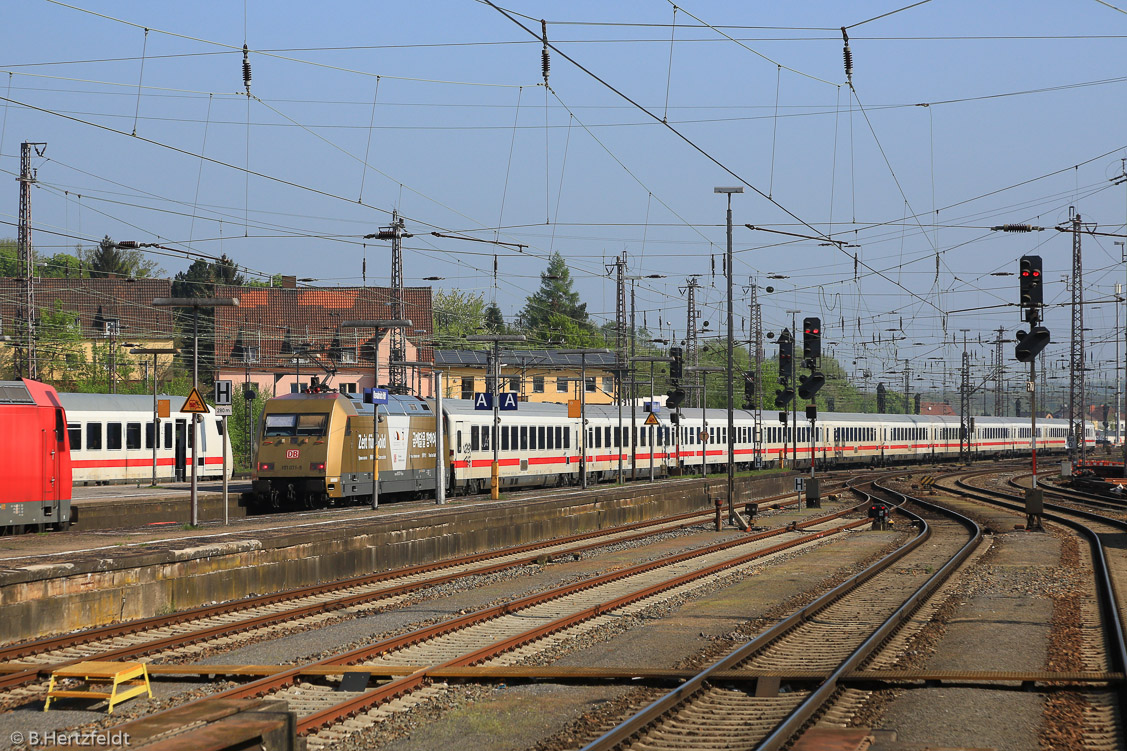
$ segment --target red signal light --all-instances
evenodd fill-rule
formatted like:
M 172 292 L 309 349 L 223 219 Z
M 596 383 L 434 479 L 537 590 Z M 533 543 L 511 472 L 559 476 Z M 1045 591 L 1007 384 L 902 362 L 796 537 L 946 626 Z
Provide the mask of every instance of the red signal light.
M 310 465 L 310 471 L 324 471 L 326 466 L 324 462 L 312 462 Z
M 1033 276 L 1038 277 L 1036 276 L 1040 276 L 1040 271 L 1036 270 L 1033 271 Z

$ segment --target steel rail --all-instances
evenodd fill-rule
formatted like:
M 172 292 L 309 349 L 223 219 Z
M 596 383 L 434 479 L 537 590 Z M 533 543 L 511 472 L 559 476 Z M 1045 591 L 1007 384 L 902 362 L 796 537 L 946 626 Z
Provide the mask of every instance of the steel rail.
M 606 751 L 626 744 L 631 738 L 678 706 L 689 702 L 722 672 L 730 671 L 786 633 L 845 596 L 923 544 L 931 535 L 931 528 L 923 518 L 901 509 L 903 513 L 915 518 L 922 524 L 919 534 L 899 548 L 792 614 L 727 656 L 700 672 L 696 676 L 652 703 L 594 741 L 583 747 L 583 751 Z M 868 652 L 884 640 L 884 635 L 878 641 L 874 633 L 862 646 L 869 647 L 865 652 L 860 646 L 826 680 L 822 687 L 800 704 L 768 738 L 761 742 L 760 748 L 779 747 L 787 741 L 821 706 L 836 690 L 845 673 L 861 662 Z M 876 633 L 884 633 L 899 625 L 909 614 L 902 605 Z M 924 588 L 949 567 L 945 566 L 925 582 Z M 977 525 L 966 519 L 976 532 L 972 537 L 972 542 L 978 539 Z M 864 495 L 867 501 L 873 497 L 854 487 L 855 492 Z
M 304 669 L 357 664 L 367 659 L 504 615 L 601 585 L 701 556 L 756 542 L 787 533 L 786 527 L 719 543 L 640 564 L 477 611 L 339 655 L 289 669 L 213 696 L 199 699 L 186 706 L 216 698 L 251 698 L 282 689 L 298 681 Z M 472 664 L 576 623 L 688 580 L 701 577 L 786 548 L 804 544 L 868 522 L 862 519 L 785 543 L 749 553 L 682 576 L 563 617 L 500 642 L 491 644 L 440 665 L 426 666 L 410 674 L 299 721 L 298 730 L 303 733 L 344 720 L 358 712 L 410 692 L 428 680 L 430 670 Z M 802 529 L 834 520 L 855 511 L 859 505 L 799 523 L 794 528 Z
M 1127 532 L 1127 522 L 1080 509 L 1076 509 L 1045 502 L 1043 517 L 1074 529 L 1088 540 L 1096 579 L 1100 613 L 1111 632 L 1110 656 L 1114 672 L 1127 672 L 1127 641 L 1122 620 L 1119 599 L 1116 593 L 1113 578 L 1107 559 L 1105 548 L 1098 532 L 1066 515 L 1071 515 L 1102 524 Z M 976 487 L 959 480 L 957 489 L 947 489 L 952 492 L 1025 514 L 1024 499 L 999 491 Z M 1127 689 L 1121 686 L 1117 691 L 1119 698 L 1118 707 L 1121 717 L 1127 717 Z
M 331 592 L 335 590 L 368 585 L 403 577 L 564 544 L 570 541 L 604 537 L 635 529 L 662 525 L 684 520 L 686 526 L 696 519 L 711 519 L 715 510 L 683 514 L 562 538 L 370 575 L 269 595 L 258 596 L 249 601 L 192 609 L 193 618 L 159 616 L 73 635 L 57 637 L 12 647 L 0 653 L 0 658 L 9 661 L 33 654 L 80 645 L 97 639 L 89 633 L 96 633 L 98 638 L 110 638 L 228 613 Z M 227 623 L 82 657 L 43 665 L 36 668 L 0 676 L 0 690 L 29 684 L 59 668 L 95 659 L 105 661 L 133 658 L 161 650 L 173 648 L 362 604 L 435 586 L 471 576 L 487 574 L 534 562 L 541 556 L 530 555 L 523 558 L 369 592 L 343 596 L 331 601 L 314 603 L 277 613 L 269 613 L 233 623 Z M 557 555 L 569 555 L 613 544 L 608 541 L 598 541 L 558 551 Z M 613 543 L 634 541 L 652 536 L 654 531 L 644 531 L 637 534 L 614 539 Z

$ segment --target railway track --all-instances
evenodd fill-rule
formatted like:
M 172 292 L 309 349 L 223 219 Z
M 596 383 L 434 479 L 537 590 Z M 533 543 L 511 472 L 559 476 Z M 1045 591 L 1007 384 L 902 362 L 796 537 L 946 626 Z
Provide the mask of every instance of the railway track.
M 244 643 L 251 639 L 264 639 L 301 629 L 315 628 L 336 616 L 365 614 L 400 604 L 427 588 L 517 567 L 585 553 L 608 545 L 643 541 L 663 533 L 706 522 L 715 515 L 710 511 L 697 512 L 506 549 L 268 595 L 19 644 L 0 649 L 0 683 L 0 701 L 8 705 L 40 697 L 45 689 L 41 681 L 53 670 L 85 660 L 123 660 L 146 656 L 164 661 L 182 661 L 198 655 L 201 650 Z M 783 507 L 796 504 L 785 495 L 763 500 Z
M 838 693 L 840 677 L 864 664 L 926 598 L 933 593 L 979 543 L 982 534 L 973 520 L 948 512 L 930 514 L 931 520 L 901 507 L 899 511 L 919 525 L 919 533 L 902 547 L 798 611 L 584 747 L 584 751 L 630 748 L 671 750 L 709 748 L 775 749 L 787 745 L 810 719 L 824 710 Z M 811 686 L 779 684 L 777 676 L 793 674 L 807 669 L 829 675 Z M 725 682 L 719 675 L 728 670 L 740 670 L 763 676 L 753 684 Z
M 840 520 L 857 509 L 852 507 L 781 529 L 746 536 L 671 555 L 487 608 L 326 659 L 288 669 L 211 697 L 224 700 L 266 696 L 287 701 L 299 714 L 297 730 L 306 737 L 310 748 L 325 748 L 357 730 L 372 726 L 388 715 L 444 690 L 441 685 L 431 685 L 431 673 L 458 666 L 515 664 L 620 617 L 709 582 L 710 578 L 747 566 L 760 565 L 763 559 L 796 548 L 801 548 L 868 523 L 868 519 Z M 344 691 L 337 680 L 318 680 L 311 672 L 330 672 L 335 665 L 342 673 L 362 669 L 370 673 L 363 681 L 383 677 L 391 679 L 373 688 L 366 685 L 360 690 Z

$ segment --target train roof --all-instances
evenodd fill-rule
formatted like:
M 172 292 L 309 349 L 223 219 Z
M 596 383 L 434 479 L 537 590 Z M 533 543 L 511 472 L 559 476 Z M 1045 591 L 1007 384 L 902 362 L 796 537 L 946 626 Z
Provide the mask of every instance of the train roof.
M 34 404 L 35 401 L 27 387 L 22 381 L 0 381 L 0 404 Z
M 525 402 L 519 402 L 517 411 L 517 415 L 541 417 L 567 417 L 567 405 L 555 403 Z M 475 410 L 473 400 L 443 398 L 443 410 L 448 415 L 466 415 L 491 413 L 489 410 Z
M 66 392 L 59 394 L 63 407 L 68 411 L 91 412 L 136 412 L 151 415 L 153 411 L 153 395 L 107 394 Z M 184 396 L 158 394 L 156 399 L 169 399 L 171 412 L 177 412 L 186 400 Z
M 431 414 L 431 406 L 426 400 L 410 395 L 389 394 L 387 404 L 379 405 L 381 413 L 392 415 L 420 415 Z M 346 396 L 360 416 L 372 411 L 373 405 L 363 402 L 361 397 Z

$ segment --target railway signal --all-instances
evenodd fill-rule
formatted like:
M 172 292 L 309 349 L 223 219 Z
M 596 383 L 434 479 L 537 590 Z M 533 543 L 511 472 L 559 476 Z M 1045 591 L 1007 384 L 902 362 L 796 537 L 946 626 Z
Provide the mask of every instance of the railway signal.
M 1024 312 L 1024 319 L 1032 323 L 1039 320 L 1038 310 L 1043 303 L 1043 283 L 1042 260 L 1040 256 L 1028 255 L 1021 257 L 1019 261 L 1020 295 L 1020 304 Z
M 817 361 L 821 355 L 821 322 L 819 317 L 808 317 L 803 320 L 804 339 L 803 340 L 803 357 L 805 366 L 812 369 L 817 366 Z
M 1028 331 L 1017 331 L 1017 337 L 1018 341 L 1015 350 L 1016 359 L 1021 362 L 1032 362 L 1036 356 L 1050 343 L 1051 339 L 1049 330 L 1045 326 L 1035 325 Z
M 788 329 L 784 329 L 778 338 L 777 342 L 779 346 L 779 378 L 780 382 L 788 379 L 793 367 L 793 351 L 794 341 L 793 337 Z
M 804 399 L 812 399 L 825 383 L 825 377 L 823 373 L 819 371 L 814 371 L 807 375 L 803 375 L 799 377 L 800 385 L 798 391 L 798 395 Z
M 781 409 L 787 406 L 795 398 L 795 390 L 788 384 L 783 384 L 783 387 L 776 391 L 775 406 Z
M 744 376 L 745 409 L 755 409 L 756 385 L 756 375 L 749 371 Z
M 683 375 L 683 349 L 680 347 L 670 347 L 670 356 L 673 360 L 670 364 L 670 379 L 674 381 L 680 380 Z
M 684 389 L 679 386 L 667 391 L 667 398 L 666 405 L 667 409 L 672 410 L 677 409 L 684 400 L 686 393 Z

